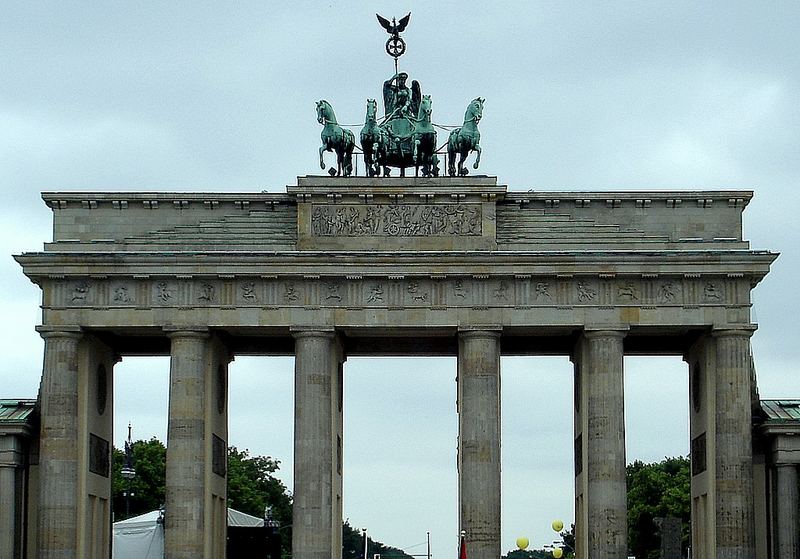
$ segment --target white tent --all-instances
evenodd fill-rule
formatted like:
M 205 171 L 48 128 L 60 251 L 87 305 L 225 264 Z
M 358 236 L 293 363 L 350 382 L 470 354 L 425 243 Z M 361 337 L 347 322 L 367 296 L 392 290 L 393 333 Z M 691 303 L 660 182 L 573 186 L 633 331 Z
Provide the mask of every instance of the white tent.
M 264 520 L 230 508 L 227 508 L 227 527 L 264 527 Z
M 113 559 L 164 559 L 164 534 L 163 521 L 159 521 L 160 511 L 156 510 L 118 522 L 113 523 L 113 538 L 112 555 Z M 227 508 L 227 523 L 229 527 L 260 527 L 264 526 L 264 520 L 233 509 Z
M 159 522 L 160 511 L 156 510 L 131 518 L 113 524 L 113 532 L 112 555 L 113 559 L 162 559 L 164 555 L 164 535 L 163 522 Z

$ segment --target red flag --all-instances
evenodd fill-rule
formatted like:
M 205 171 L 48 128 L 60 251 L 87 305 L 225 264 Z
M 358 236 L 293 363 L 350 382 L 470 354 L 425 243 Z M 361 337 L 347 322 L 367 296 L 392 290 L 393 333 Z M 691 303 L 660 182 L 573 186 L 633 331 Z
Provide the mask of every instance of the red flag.
M 459 559 L 467 559 L 467 554 L 465 537 L 462 533 L 460 540 L 460 546 Z

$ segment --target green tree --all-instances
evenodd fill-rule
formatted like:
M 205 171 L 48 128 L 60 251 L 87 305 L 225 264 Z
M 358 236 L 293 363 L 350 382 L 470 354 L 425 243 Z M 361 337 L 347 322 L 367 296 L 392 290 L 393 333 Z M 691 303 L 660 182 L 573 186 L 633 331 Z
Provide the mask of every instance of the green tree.
M 279 461 L 264 456 L 251 456 L 247 450 L 240 451 L 235 447 L 230 447 L 228 455 L 228 504 L 247 514 L 262 517 L 266 506 L 270 506 L 275 519 L 287 527 L 291 522 L 291 498 L 284 484 L 273 475 L 279 468 Z M 139 440 L 132 443 L 133 460 L 136 476 L 130 483 L 131 493 L 130 506 L 131 516 L 155 510 L 165 503 L 166 448 L 159 440 L 153 438 L 148 441 Z M 114 447 L 112 457 L 112 485 L 115 520 L 124 519 L 125 503 L 123 492 L 127 491 L 129 482 L 122 477 L 121 470 L 125 461 L 124 451 Z
M 112 502 L 114 513 L 114 521 L 126 519 L 126 501 L 123 495 L 130 487 L 130 516 L 136 516 L 159 508 L 164 503 L 165 493 L 166 449 L 162 443 L 154 437 L 147 441 L 141 440 L 132 443 L 133 463 L 136 473 L 135 478 L 129 481 L 122 477 L 121 470 L 125 461 L 125 453 L 115 447 L 112 452 Z
M 241 451 L 232 446 L 228 450 L 228 507 L 262 518 L 266 507 L 271 507 L 272 517 L 280 524 L 282 555 L 290 557 L 291 547 L 292 502 L 284 483 L 273 475 L 279 470 L 280 462 L 270 457 L 258 456 L 251 456 L 247 449 Z
M 569 530 L 564 530 L 559 534 L 563 541 L 565 545 L 565 553 L 564 557 L 567 559 L 570 559 L 574 557 L 574 551 L 576 545 L 575 532 L 575 525 L 573 522 L 570 526 Z M 572 549 L 573 551 L 567 551 Z
M 270 457 L 251 456 L 248 450 L 239 450 L 235 447 L 228 447 L 228 506 L 254 516 L 262 517 L 267 506 L 271 508 L 273 518 L 281 525 L 282 557 L 291 558 L 292 499 L 286 487 L 274 474 L 279 470 L 280 462 Z M 130 499 L 130 517 L 158 509 L 165 503 L 166 447 L 154 437 L 148 441 L 139 440 L 132 443 L 133 465 L 136 471 L 136 477 L 130 481 L 130 488 L 133 495 Z M 115 521 L 126 519 L 124 491 L 128 490 L 129 482 L 122 477 L 121 470 L 125 461 L 125 453 L 115 447 L 112 451 L 112 489 Z M 346 522 L 343 525 L 343 558 L 348 559 L 360 559 L 363 555 L 363 537 Z M 370 539 L 369 548 L 370 555 L 378 553 L 387 558 L 412 558 L 401 550 Z
M 690 460 L 684 457 L 676 458 L 666 458 L 661 462 L 649 464 L 637 461 L 627 466 L 628 544 L 630 553 L 640 558 L 657 559 L 660 552 L 660 539 L 653 519 L 660 517 L 679 517 L 683 523 L 682 535 L 684 551 L 690 542 Z

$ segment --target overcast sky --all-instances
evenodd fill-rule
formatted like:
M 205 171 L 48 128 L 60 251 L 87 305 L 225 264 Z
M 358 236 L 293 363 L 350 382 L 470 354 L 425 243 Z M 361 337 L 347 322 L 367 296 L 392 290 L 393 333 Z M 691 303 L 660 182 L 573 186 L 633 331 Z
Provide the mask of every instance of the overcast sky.
M 0 397 L 36 397 L 41 370 L 42 344 L 33 327 L 39 323 L 39 289 L 24 278 L 10 254 L 39 250 L 51 235 L 51 213 L 39 199 L 42 190 L 280 191 L 300 175 L 316 173 L 320 128 L 315 119 L 314 101 L 329 99 L 342 123 L 362 122 L 366 97 L 381 98 L 381 83 L 394 72 L 375 13 L 390 17 L 413 12 L 401 65 L 433 100 L 433 120 L 442 124 L 460 124 L 467 102 L 478 95 L 486 98 L 481 128 L 482 170 L 514 190 L 753 189 L 756 196 L 745 212 L 745 233 L 753 248 L 782 252 L 770 275 L 754 290 L 754 318 L 760 328 L 752 340 L 762 397 L 800 397 L 796 364 L 800 358 L 798 275 L 800 157 L 800 3 L 787 2 L 465 2 L 452 2 L 174 2 L 4 2 L 0 26 L 0 183 L 4 199 L 0 229 L 0 349 L 6 360 L 0 368 Z M 353 359 L 346 365 L 345 516 L 381 541 L 404 548 L 423 541 L 430 530 L 437 558 L 455 552 L 457 532 L 455 449 L 455 359 Z M 537 546 L 549 541 L 551 519 L 573 520 L 571 366 L 566 358 L 503 359 L 503 551 L 524 534 Z M 627 458 L 651 461 L 688 452 L 687 370 L 678 358 L 626 359 Z M 231 366 L 231 444 L 282 460 L 281 477 L 292 487 L 292 359 L 239 358 Z M 125 359 L 116 369 L 116 443 L 120 445 L 129 420 L 136 438 L 165 437 L 168 366 L 166 359 Z

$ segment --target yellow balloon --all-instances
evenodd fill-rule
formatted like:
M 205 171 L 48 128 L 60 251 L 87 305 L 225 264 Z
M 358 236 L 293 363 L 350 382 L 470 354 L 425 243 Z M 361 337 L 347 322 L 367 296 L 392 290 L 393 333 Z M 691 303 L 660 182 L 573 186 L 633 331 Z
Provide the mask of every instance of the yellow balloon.
M 516 545 L 517 545 L 519 549 L 524 550 L 528 547 L 529 543 L 529 542 L 528 538 L 524 537 L 518 537 L 516 541 Z
M 564 526 L 563 522 L 560 520 L 554 520 L 551 525 L 552 529 L 556 532 L 560 532 L 563 530 Z
M 554 548 L 552 554 L 555 559 L 561 559 L 563 556 L 563 550 L 560 548 Z

